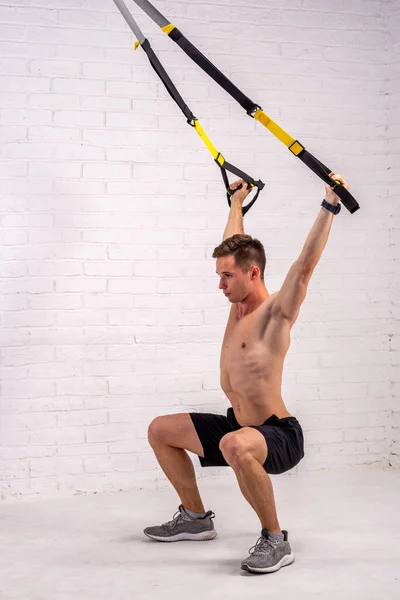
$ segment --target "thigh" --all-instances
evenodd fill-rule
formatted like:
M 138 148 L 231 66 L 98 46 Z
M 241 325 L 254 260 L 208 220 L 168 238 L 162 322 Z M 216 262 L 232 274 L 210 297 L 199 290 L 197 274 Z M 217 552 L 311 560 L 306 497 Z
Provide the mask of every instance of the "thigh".
M 304 456 L 304 439 L 300 425 L 293 427 L 291 423 L 283 427 L 265 425 L 259 426 L 250 426 L 259 431 L 265 437 L 268 449 L 268 455 L 266 461 L 263 466 L 267 473 L 274 474 L 280 474 L 288 471 L 298 464 Z
M 204 467 L 215 466 L 229 466 L 224 457 L 219 447 L 221 439 L 227 434 L 240 428 L 240 425 L 234 422 L 231 417 L 228 409 L 228 414 L 230 418 L 221 415 L 206 413 L 190 413 L 194 425 L 203 448 L 204 452 L 202 456 L 199 455 L 201 465 Z
M 160 441 L 174 447 L 188 450 L 200 456 L 204 456 L 204 451 L 201 443 L 189 413 L 173 414 L 156 417 L 149 426 L 148 435 L 150 444 Z

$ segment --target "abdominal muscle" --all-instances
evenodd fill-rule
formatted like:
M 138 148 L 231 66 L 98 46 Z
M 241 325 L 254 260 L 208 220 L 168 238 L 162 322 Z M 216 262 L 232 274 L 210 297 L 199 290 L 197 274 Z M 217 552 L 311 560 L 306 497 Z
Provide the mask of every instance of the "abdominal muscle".
M 258 388 L 258 393 L 254 393 L 254 389 L 249 393 L 245 394 L 243 389 L 240 393 L 236 393 L 226 387 L 222 386 L 224 391 L 232 405 L 236 420 L 242 426 L 256 425 L 257 426 L 262 425 L 270 416 L 274 414 L 280 418 L 291 416 L 286 408 L 281 395 L 279 391 L 274 391 L 272 387 L 268 385 L 259 385 L 259 382 L 255 381 L 253 386 Z
M 282 375 L 284 360 L 290 345 L 290 326 L 288 322 L 276 317 L 272 317 L 270 311 L 266 310 L 267 303 L 238 321 L 234 310 L 229 319 L 221 351 L 221 387 L 231 403 L 237 421 L 241 426 L 262 425 L 273 413 L 279 418 L 291 416 L 284 403 L 281 393 Z

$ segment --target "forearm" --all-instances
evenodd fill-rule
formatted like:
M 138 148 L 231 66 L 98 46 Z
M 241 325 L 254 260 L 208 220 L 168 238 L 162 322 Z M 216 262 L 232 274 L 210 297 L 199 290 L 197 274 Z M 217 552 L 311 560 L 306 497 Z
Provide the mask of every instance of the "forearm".
M 236 234 L 244 234 L 243 224 L 242 207 L 242 203 L 234 200 L 234 197 L 232 197 L 231 202 L 231 206 L 227 223 L 223 236 L 223 240 L 224 240 Z
M 298 263 L 307 269 L 314 269 L 319 260 L 326 245 L 331 227 L 334 216 L 331 212 L 322 207 L 321 208 L 319 214 L 307 238 L 298 260 Z

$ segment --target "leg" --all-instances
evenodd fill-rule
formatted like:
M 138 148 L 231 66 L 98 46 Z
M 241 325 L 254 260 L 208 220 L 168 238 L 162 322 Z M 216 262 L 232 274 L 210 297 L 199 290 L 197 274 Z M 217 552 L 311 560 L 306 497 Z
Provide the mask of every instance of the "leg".
M 274 533 L 281 533 L 276 511 L 275 503 L 272 484 L 270 478 L 261 465 L 253 456 L 249 455 L 236 462 L 234 466 L 232 465 L 240 487 L 244 485 L 251 500 L 250 503 L 258 514 L 262 528 Z
M 262 466 L 267 458 L 268 452 L 264 437 L 261 433 L 254 429 L 244 427 L 240 430 L 227 435 L 221 440 L 220 447 L 228 464 L 233 468 L 239 484 L 240 489 L 259 517 L 262 527 L 273 533 L 281 533 L 277 516 L 272 484 L 270 478 Z
M 148 440 L 163 471 L 177 492 L 185 509 L 195 512 L 206 513 L 197 485 L 193 463 L 184 448 L 200 456 L 204 456 L 203 449 L 189 414 L 185 414 L 169 415 L 156 418 L 151 424 L 148 431 Z
M 258 514 L 255 504 L 253 502 L 244 480 L 240 480 L 237 476 L 237 480 L 241 491 L 243 495 L 247 501 L 252 507 L 257 514 Z

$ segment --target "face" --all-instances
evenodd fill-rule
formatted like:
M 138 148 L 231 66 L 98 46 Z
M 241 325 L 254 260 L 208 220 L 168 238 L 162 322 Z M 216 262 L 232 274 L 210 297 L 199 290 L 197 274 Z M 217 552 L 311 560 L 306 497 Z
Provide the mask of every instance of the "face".
M 256 266 L 252 267 L 248 273 L 243 273 L 240 267 L 235 264 L 234 255 L 218 258 L 216 262 L 216 271 L 220 278 L 219 289 L 221 289 L 230 302 L 234 303 L 241 302 L 252 292 L 254 283 L 259 273 L 259 268 Z

